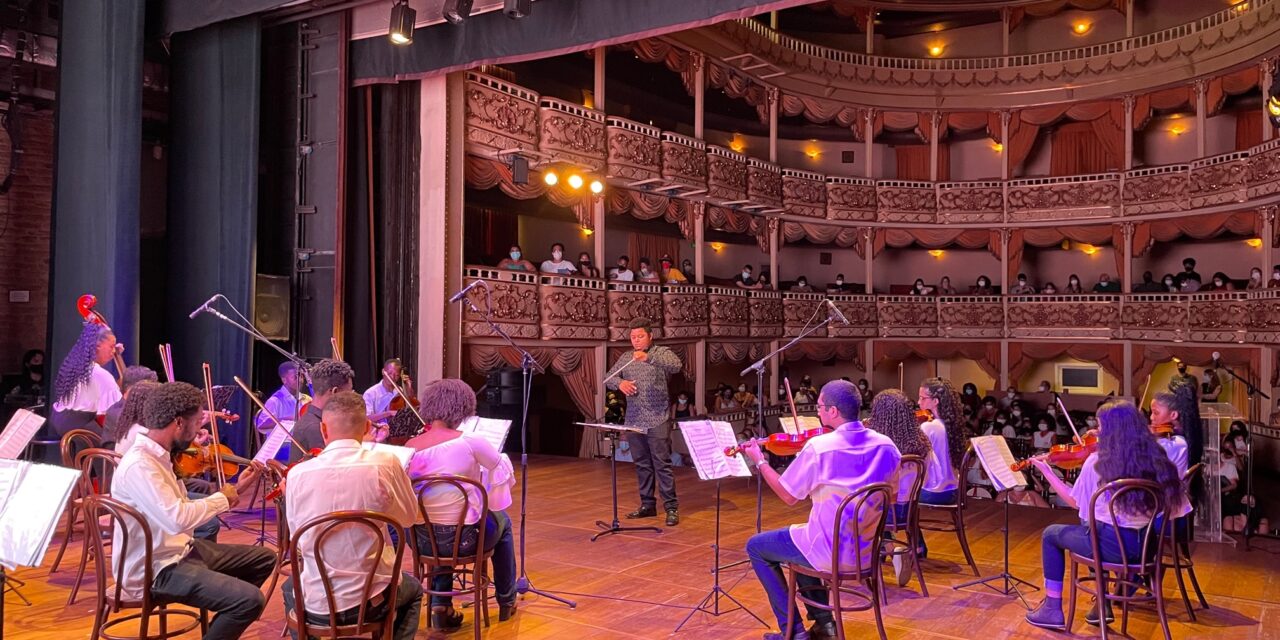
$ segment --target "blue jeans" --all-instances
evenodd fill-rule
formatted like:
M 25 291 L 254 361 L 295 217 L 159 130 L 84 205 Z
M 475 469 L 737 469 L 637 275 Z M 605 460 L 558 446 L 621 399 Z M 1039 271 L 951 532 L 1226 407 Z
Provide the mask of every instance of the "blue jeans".
M 786 578 L 780 566 L 784 563 L 813 568 L 792 540 L 789 529 L 783 529 L 762 532 L 751 537 L 745 546 L 751 564 L 767 595 L 773 612 L 778 622 L 778 628 L 785 633 L 788 607 L 788 592 Z M 830 611 L 807 607 L 810 619 L 822 624 L 832 622 L 833 617 Z M 827 603 L 827 591 L 805 591 L 805 596 L 823 603 Z M 820 585 L 821 581 L 807 576 L 797 575 L 798 586 Z M 792 633 L 804 630 L 803 621 L 798 615 Z
M 395 597 L 395 615 L 392 640 L 412 640 L 418 630 L 421 610 L 422 586 L 412 574 L 402 573 Z M 292 576 L 284 581 L 282 589 L 286 614 L 294 609 L 295 605 Z M 387 604 L 385 599 L 377 605 L 366 609 L 366 621 L 375 621 L 384 620 L 388 609 Z M 337 613 L 336 620 L 339 625 L 354 624 L 359 618 L 359 604 L 357 606 Z M 308 623 L 327 630 L 330 620 L 327 614 L 308 612 L 306 616 Z M 293 640 L 297 640 L 296 632 L 291 630 L 290 634 Z
M 1065 552 L 1070 551 L 1086 557 L 1093 557 L 1088 525 L 1076 525 L 1056 524 L 1046 527 L 1042 534 L 1042 562 L 1046 591 L 1061 593 L 1066 566 Z M 1108 524 L 1098 523 L 1099 548 L 1104 562 L 1137 562 L 1142 552 L 1143 536 L 1141 530 L 1120 528 L 1123 549 L 1117 544 L 1114 532 L 1116 528 Z
M 500 605 L 514 605 L 516 601 L 516 565 L 511 521 L 505 511 L 491 511 L 487 520 L 485 532 L 486 548 L 491 551 L 492 578 L 496 599 Z M 431 578 L 430 591 L 450 591 L 452 587 L 453 573 L 442 573 Z M 440 548 L 440 552 L 447 555 L 452 552 L 452 534 L 444 534 L 437 528 L 436 541 Z M 420 552 L 429 552 L 431 543 L 426 531 L 420 525 L 414 527 Z M 449 606 L 453 602 L 451 597 L 431 594 L 430 599 L 430 606 Z M 462 553 L 468 551 L 464 542 Z

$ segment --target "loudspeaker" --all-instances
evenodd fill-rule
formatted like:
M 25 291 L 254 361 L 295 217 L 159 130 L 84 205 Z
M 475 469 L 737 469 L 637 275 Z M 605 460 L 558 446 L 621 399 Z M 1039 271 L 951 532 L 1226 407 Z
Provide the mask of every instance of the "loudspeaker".
M 445 0 L 443 11 L 443 17 L 449 22 L 453 24 L 460 24 L 471 15 L 473 0 Z
M 529 177 L 529 161 L 522 156 L 514 155 L 511 159 L 512 182 L 517 185 L 524 185 L 528 183 Z
M 532 0 L 504 0 L 504 6 L 503 10 L 505 15 L 509 18 L 516 19 L 525 17 L 531 12 Z
M 253 318 L 255 328 L 270 340 L 288 341 L 290 337 L 291 286 L 289 277 L 260 274 L 256 274 Z

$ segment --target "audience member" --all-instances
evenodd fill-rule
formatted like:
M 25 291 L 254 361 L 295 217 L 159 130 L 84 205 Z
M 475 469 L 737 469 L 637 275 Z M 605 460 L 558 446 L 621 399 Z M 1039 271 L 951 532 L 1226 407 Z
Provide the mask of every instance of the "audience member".
M 1045 393 L 1052 391 L 1052 387 L 1051 383 L 1047 380 L 1042 380 L 1039 385 L 1038 392 Z
M 1266 286 L 1262 278 L 1262 269 L 1255 267 L 1251 269 L 1250 278 L 1246 286 L 1247 290 L 1263 289 Z
M 22 360 L 22 370 L 18 377 L 13 382 L 11 387 L 5 391 L 5 395 L 25 396 L 36 397 L 42 395 L 44 380 L 44 364 L 45 352 L 40 349 L 30 349 L 24 353 Z
M 732 387 L 724 386 L 716 396 L 714 406 L 714 412 L 718 414 L 726 413 L 740 410 L 741 406 L 734 398 Z
M 836 275 L 835 283 L 827 285 L 827 293 L 850 293 L 852 289 L 851 285 L 847 284 L 844 278 L 844 274 L 841 273 Z
M 1164 286 L 1154 281 L 1154 277 L 1152 272 L 1148 270 L 1143 273 L 1142 278 L 1142 282 L 1132 287 L 1132 292 L 1137 293 L 1152 293 L 1161 292 L 1165 290 Z
M 985 276 L 980 276 L 977 280 L 975 286 L 972 291 L 972 294 L 977 295 L 993 295 L 994 291 L 989 278 Z
M 617 266 L 610 270 L 610 279 L 622 282 L 632 282 L 635 278 L 634 272 L 629 269 L 629 257 L 625 255 L 620 255 L 617 261 Z
M 911 295 L 916 295 L 920 296 L 929 295 L 930 291 L 929 289 L 923 280 L 918 278 L 913 285 Z
M 688 282 L 687 277 L 680 270 L 675 268 L 673 259 L 668 255 L 663 255 L 659 262 L 661 270 L 661 281 L 668 284 L 683 284 Z
M 1021 399 L 1015 386 L 1010 385 L 1007 389 L 1004 397 L 1000 398 L 999 403 L 1002 409 L 1009 409 L 1013 404 Z
M 1195 271 L 1196 261 L 1194 258 L 1185 258 L 1182 263 L 1184 270 L 1183 274 L 1185 278 L 1193 279 L 1197 283 L 1201 283 L 1202 279 L 1199 273 Z
M 1175 293 L 1179 292 L 1179 287 L 1173 275 L 1171 274 L 1166 274 L 1162 280 L 1163 287 L 1162 292 L 1171 293 Z
M 811 293 L 815 290 L 809 285 L 806 277 L 802 275 L 798 277 L 797 281 L 790 289 L 791 292 L 804 293 Z
M 551 259 L 545 261 L 541 264 L 540 269 L 543 273 L 549 273 L 565 275 L 570 275 L 576 273 L 577 269 L 573 263 L 564 259 L 564 246 L 560 243 L 554 243 L 551 247 Z
M 1073 273 L 1069 277 L 1068 284 L 1063 291 L 1064 294 L 1081 294 L 1085 293 L 1078 275 Z
M 747 387 L 745 383 L 740 383 L 737 388 L 737 392 L 733 395 L 734 399 L 742 408 L 747 409 L 754 407 L 756 403 L 756 397 Z
M 695 275 L 695 267 L 691 260 L 686 258 L 681 263 L 680 269 L 683 275 L 685 275 L 686 279 L 692 279 Z
M 508 257 L 502 259 L 497 265 L 498 269 L 533 272 L 537 270 L 529 260 L 523 258 L 521 247 L 517 243 L 510 246 Z
M 766 271 L 762 270 L 759 276 L 758 281 L 761 289 L 772 289 L 771 282 L 770 274 Z
M 1221 272 L 1214 272 L 1211 283 L 1201 287 L 1200 291 L 1231 291 L 1235 290 L 1235 285 L 1225 273 Z
M 1223 385 L 1215 367 L 1211 365 L 1204 370 L 1203 375 L 1203 381 L 1201 385 L 1201 392 L 1200 401 L 1206 403 L 1218 402 L 1223 389 Z
M 1041 293 L 1044 295 L 1055 295 L 1059 292 L 1053 282 L 1046 282 Z
M 959 295 L 952 285 L 949 276 L 943 276 L 939 283 L 938 290 L 938 294 L 948 296 Z
M 741 273 L 734 277 L 734 283 L 738 288 L 753 289 L 762 289 L 761 284 L 753 277 L 753 267 L 749 264 L 743 266 Z
M 1033 448 L 1037 453 L 1047 451 L 1054 445 L 1056 437 L 1056 432 L 1050 429 L 1049 418 L 1042 416 L 1037 422 L 1037 428 L 1033 436 L 1032 443 Z
M 687 418 L 696 417 L 700 415 L 698 408 L 691 403 L 691 394 L 685 390 L 681 390 L 677 395 L 676 399 L 672 403 L 670 409 L 670 415 L 672 420 L 679 420 L 683 418 Z
M 1032 295 L 1036 294 L 1036 290 L 1033 285 L 1029 284 L 1026 274 L 1020 273 L 1017 277 L 1017 283 L 1008 291 L 1012 295 Z
M 1099 280 L 1092 290 L 1095 293 L 1117 293 L 1121 292 L 1120 283 L 1112 281 L 1109 274 L 1104 273 L 1099 276 Z
M 1267 288 L 1280 288 L 1280 265 L 1274 265 L 1273 270 L 1270 281 L 1267 284 Z
M 1170 388 L 1187 385 L 1191 385 L 1195 384 L 1195 377 L 1189 374 L 1187 362 L 1177 361 L 1177 374 L 1172 377 L 1169 383 Z
M 1192 278 L 1185 272 L 1177 275 L 1175 281 L 1178 287 L 1179 292 L 1184 293 L 1193 293 L 1198 292 L 1201 288 L 1201 282 L 1198 278 Z
M 638 262 L 638 271 L 636 275 L 636 281 L 646 283 L 661 283 L 659 274 L 652 269 L 650 261 L 647 257 L 641 257 Z
M 869 407 L 873 396 L 873 394 L 868 381 L 866 378 L 861 378 L 858 382 L 857 386 L 859 393 L 861 402 L 861 406 L 865 406 Z
M 981 403 L 977 387 L 973 382 L 967 382 L 962 385 L 962 391 L 960 397 L 961 402 L 963 406 L 968 408 L 972 411 L 976 412 Z
M 596 278 L 600 278 L 600 272 L 598 268 L 593 266 L 590 254 L 586 252 L 581 252 L 579 256 L 578 265 L 578 270 L 584 277 Z

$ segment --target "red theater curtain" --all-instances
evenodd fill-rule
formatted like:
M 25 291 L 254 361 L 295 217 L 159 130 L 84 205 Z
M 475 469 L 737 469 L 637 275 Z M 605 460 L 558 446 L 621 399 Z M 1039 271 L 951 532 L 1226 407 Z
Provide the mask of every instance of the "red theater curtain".
M 1095 130 L 1094 123 L 1074 122 L 1061 125 L 1053 132 L 1050 162 L 1050 175 L 1057 176 L 1102 173 L 1119 167 L 1118 155 L 1114 155 Z
M 937 359 L 965 358 L 975 361 L 989 376 L 999 379 L 1000 346 L 998 342 L 989 343 L 973 342 L 919 342 L 876 341 L 874 345 L 874 361 L 876 365 L 886 361 L 901 361 L 913 356 L 928 360 Z
M 677 238 L 634 232 L 628 232 L 628 255 L 631 260 L 631 266 L 634 271 L 639 268 L 639 260 L 646 257 L 649 261 L 652 269 L 656 271 L 660 269 L 658 262 L 663 255 L 669 255 L 677 265 L 681 264 L 680 249 L 683 243 Z M 688 278 L 693 274 L 686 274 Z
M 1020 380 L 1037 362 L 1053 360 L 1064 355 L 1082 361 L 1097 362 L 1105 371 L 1123 381 L 1123 346 L 1119 344 L 1105 343 L 1081 343 L 1063 344 L 1059 343 L 1009 342 L 1009 374 L 1012 381 Z
M 897 164 L 897 178 L 901 180 L 907 180 L 928 181 L 932 179 L 929 168 L 931 151 L 930 145 L 899 145 L 894 148 Z M 946 145 L 940 144 L 938 152 L 937 175 L 937 181 L 950 181 L 949 170 L 949 151 Z
M 1263 126 L 1262 115 L 1256 111 L 1238 111 L 1234 114 L 1236 119 L 1235 136 L 1235 150 L 1240 151 L 1248 149 L 1263 143 Z

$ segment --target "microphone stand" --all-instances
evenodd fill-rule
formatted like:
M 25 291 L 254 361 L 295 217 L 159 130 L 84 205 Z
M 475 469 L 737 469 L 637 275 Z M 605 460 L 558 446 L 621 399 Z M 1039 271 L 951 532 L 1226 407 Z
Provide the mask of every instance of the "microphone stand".
M 1254 513 L 1257 508 L 1257 499 L 1252 490 L 1254 473 L 1252 432 L 1248 426 L 1250 421 L 1246 420 L 1246 440 L 1247 444 L 1246 465 L 1246 520 L 1243 534 L 1244 546 L 1246 551 L 1250 550 L 1250 538 L 1260 536 L 1275 538 L 1275 534 L 1258 534 L 1251 525 L 1254 520 Z M 1248 380 L 1242 377 L 1229 367 L 1219 360 L 1215 363 L 1218 368 L 1226 371 L 1230 377 L 1243 383 L 1246 387 L 1246 394 L 1250 401 L 1260 397 L 1268 401 L 1272 398 Z M 1222 438 L 1221 433 L 1216 436 Z
M 468 295 L 463 299 L 470 310 L 483 318 L 493 333 L 497 335 L 509 346 L 521 354 L 522 384 L 521 440 L 521 499 L 519 521 L 519 558 L 520 572 L 516 582 L 517 592 L 522 595 L 531 592 L 551 599 L 567 605 L 572 609 L 576 609 L 576 602 L 534 588 L 527 574 L 526 547 L 526 532 L 528 473 L 528 448 L 527 423 L 533 373 L 545 373 L 544 369 L 537 363 L 529 352 L 520 346 L 497 324 L 491 319 L 490 314 L 479 310 Z

